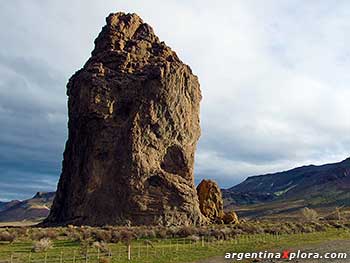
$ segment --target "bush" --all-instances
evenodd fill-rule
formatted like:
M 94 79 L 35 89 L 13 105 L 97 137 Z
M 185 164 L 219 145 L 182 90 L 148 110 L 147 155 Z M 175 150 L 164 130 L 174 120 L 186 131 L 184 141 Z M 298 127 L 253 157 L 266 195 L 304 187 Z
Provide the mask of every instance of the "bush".
M 303 217 L 306 222 L 313 222 L 318 221 L 319 217 L 318 213 L 313 209 L 311 209 L 306 207 L 302 209 L 302 213 Z
M 44 237 L 50 239 L 56 239 L 58 237 L 58 233 L 53 229 L 49 229 L 49 230 L 44 231 Z
M 158 231 L 156 231 L 156 237 L 159 238 L 163 239 L 167 237 L 167 230 L 162 228 L 163 229 L 158 229 Z
M 183 226 L 185 227 L 182 227 L 178 230 L 177 235 L 177 236 L 182 237 L 187 237 L 195 234 L 195 232 L 193 228 L 188 226 Z
M 34 242 L 33 249 L 34 252 L 44 252 L 52 248 L 52 241 L 48 238 L 43 238 L 38 241 Z
M 197 242 L 200 241 L 200 237 L 196 235 L 192 235 L 188 237 L 187 238 L 187 239 L 193 242 Z
M 58 234 L 54 229 L 42 230 L 34 229 L 32 233 L 31 238 L 34 240 L 40 241 L 40 240 L 45 238 L 52 239 L 56 239 L 58 235 Z
M 81 241 L 83 239 L 83 235 L 77 231 L 73 230 L 69 230 L 71 231 L 68 231 L 65 233 L 68 238 L 73 241 Z
M 111 235 L 111 241 L 109 242 L 113 243 L 117 243 L 121 241 L 121 235 L 118 231 L 114 230 L 112 230 Z
M 21 228 L 16 228 L 16 232 L 17 236 L 19 236 L 26 237 L 28 234 L 28 228 L 24 227 L 19 227 Z
M 106 230 L 95 230 L 93 234 L 95 240 L 97 241 L 101 241 L 109 243 L 111 241 L 112 237 L 111 232 Z
M 11 233 L 7 231 L 2 231 L 4 232 L 0 232 L 0 241 L 5 241 L 11 243 L 13 243 L 16 238 L 16 234 L 15 233 Z
M 107 243 L 103 242 L 100 242 L 96 241 L 92 244 L 92 248 L 93 247 L 104 253 L 108 253 L 109 252 L 109 248 Z
M 135 236 L 131 231 L 125 230 L 123 232 L 122 230 L 120 234 L 121 236 L 121 242 L 126 245 L 130 245 L 132 240 L 136 237 Z
M 255 234 L 264 232 L 264 230 L 256 224 L 248 223 L 244 223 L 237 225 L 237 228 L 242 230 L 245 234 Z
M 325 225 L 316 223 L 315 224 L 314 226 L 316 231 L 321 232 L 326 231 L 327 227 Z
M 212 229 L 210 233 L 210 236 L 213 237 L 218 240 L 222 240 L 225 239 L 225 234 L 221 231 L 217 229 Z
M 92 239 L 92 235 L 93 237 L 91 230 L 87 228 L 81 228 L 80 231 L 81 240 L 87 240 Z
M 139 228 L 141 229 L 136 229 L 135 233 L 138 237 L 139 238 L 154 238 L 156 237 L 156 233 L 155 230 L 146 228 Z M 126 230 L 129 231 L 131 230 Z

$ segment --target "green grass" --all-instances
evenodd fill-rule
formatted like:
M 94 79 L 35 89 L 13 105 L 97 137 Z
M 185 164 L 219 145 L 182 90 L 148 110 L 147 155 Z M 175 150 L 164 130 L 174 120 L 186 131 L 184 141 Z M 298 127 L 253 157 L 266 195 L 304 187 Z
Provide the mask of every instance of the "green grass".
M 12 254 L 12 262 L 45 262 L 49 263 L 54 262 L 88 262 L 104 262 L 97 259 L 105 257 L 110 260 L 105 262 L 161 263 L 178 262 L 191 262 L 215 256 L 223 256 L 227 252 L 246 252 L 287 249 L 305 244 L 318 243 L 328 240 L 350 239 L 350 232 L 345 229 L 336 229 L 332 228 L 324 232 L 317 232 L 305 234 L 277 235 L 262 234 L 248 235 L 244 235 L 231 240 L 223 241 L 209 241 L 205 239 L 195 242 L 185 239 L 172 239 L 152 240 L 153 249 L 150 245 L 145 244 L 145 240 L 137 240 L 132 242 L 131 247 L 131 261 L 127 261 L 127 247 L 121 243 L 115 244 L 109 244 L 111 255 L 105 255 L 94 248 L 89 248 L 88 253 L 89 257 L 86 259 L 81 253 L 79 242 L 63 240 L 58 240 L 54 242 L 54 247 L 47 252 L 39 253 L 31 252 L 32 242 L 28 241 L 18 241 L 12 244 L 4 242 L 0 244 L 0 262 L 10 262 Z

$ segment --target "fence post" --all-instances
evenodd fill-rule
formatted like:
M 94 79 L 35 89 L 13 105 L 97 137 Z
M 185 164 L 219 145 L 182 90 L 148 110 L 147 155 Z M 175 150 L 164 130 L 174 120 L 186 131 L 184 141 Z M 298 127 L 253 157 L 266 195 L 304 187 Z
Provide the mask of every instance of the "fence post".
M 31 252 L 29 252 L 29 263 L 31 263 Z
M 97 248 L 97 259 L 101 258 L 100 257 L 100 250 L 101 249 Z
M 61 251 L 60 258 L 60 263 L 64 262 L 63 261 L 63 251 Z
M 76 250 L 74 250 L 73 253 L 73 263 L 77 262 L 76 261 Z
M 131 258 L 131 244 L 128 244 L 127 249 L 128 247 L 128 259 L 130 262 Z
M 47 252 L 45 252 L 45 257 L 44 262 L 47 263 Z M 12 262 L 11 261 L 11 263 L 12 263 Z
M 201 243 L 202 247 L 206 246 L 204 244 L 204 236 L 202 236 L 201 239 Z
M 13 253 L 11 253 L 10 262 L 11 263 L 13 263 Z

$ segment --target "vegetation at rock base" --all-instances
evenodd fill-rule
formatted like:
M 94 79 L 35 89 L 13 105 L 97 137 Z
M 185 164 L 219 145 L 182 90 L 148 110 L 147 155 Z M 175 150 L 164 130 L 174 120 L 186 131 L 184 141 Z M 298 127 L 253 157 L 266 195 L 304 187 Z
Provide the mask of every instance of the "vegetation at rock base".
M 0 229 L 0 236 L 10 235 L 16 238 L 12 242 L 4 240 L 0 242 L 0 260 L 9 260 L 12 256 L 13 262 L 26 262 L 30 256 L 32 262 L 60 262 L 62 257 L 62 262 L 87 262 L 127 262 L 128 250 L 131 258 L 131 262 L 189 262 L 213 256 L 222 255 L 228 251 L 253 251 L 259 249 L 270 249 L 278 247 L 284 248 L 292 245 L 334 239 L 350 239 L 350 223 L 346 221 L 332 220 L 330 221 L 308 222 L 281 222 L 277 223 L 253 221 L 244 222 L 238 225 L 214 225 L 198 227 L 189 226 L 185 227 L 117 227 L 107 226 L 98 228 L 85 226 L 79 227 L 74 226 L 42 229 L 43 228 L 16 228 Z M 40 240 L 36 238 L 40 236 L 44 236 Z M 48 233 L 53 239 L 48 238 Z

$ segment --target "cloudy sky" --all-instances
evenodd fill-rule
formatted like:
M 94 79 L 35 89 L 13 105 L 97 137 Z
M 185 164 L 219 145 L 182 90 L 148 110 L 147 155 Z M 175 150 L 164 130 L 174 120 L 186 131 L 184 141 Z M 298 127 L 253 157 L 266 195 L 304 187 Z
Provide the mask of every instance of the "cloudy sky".
M 317 164 L 339 161 L 350 156 L 350 88 L 350 1 L 288 0 L 166 1 L 148 1 L 26 0 L 2 1 L 0 12 L 0 182 L 0 200 L 29 198 L 37 191 L 55 190 L 60 173 L 62 156 L 67 134 L 66 83 L 69 77 L 84 64 L 93 48 L 93 42 L 105 22 L 105 18 L 109 13 L 118 11 L 135 12 L 154 28 L 157 35 L 176 51 L 180 58 L 191 67 L 200 80 L 203 96 L 201 107 L 202 134 L 196 158 L 196 182 L 203 178 L 216 179 L 222 187 L 229 187 L 243 180 L 248 176 L 283 170 L 310 163 Z

